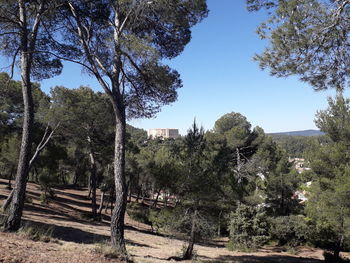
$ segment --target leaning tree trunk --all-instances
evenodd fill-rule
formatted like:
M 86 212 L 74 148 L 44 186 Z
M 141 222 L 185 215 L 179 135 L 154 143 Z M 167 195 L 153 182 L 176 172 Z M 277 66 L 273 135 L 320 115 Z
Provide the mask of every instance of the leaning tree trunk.
M 125 254 L 126 252 L 125 242 L 124 235 L 124 220 L 126 208 L 127 198 L 127 190 L 125 176 L 125 131 L 126 127 L 125 116 L 125 110 L 120 107 L 116 113 L 115 145 L 114 164 L 115 191 L 116 196 L 116 200 L 115 205 L 111 218 L 111 239 L 112 245 L 115 249 L 121 253 Z M 116 111 L 116 105 L 115 108 Z
M 24 108 L 24 115 L 22 133 L 22 139 L 18 163 L 15 185 L 13 191 L 14 191 L 13 196 L 4 226 L 5 231 L 15 231 L 19 229 L 24 205 L 27 179 L 29 172 L 29 166 L 31 154 L 32 136 L 32 130 L 34 118 L 34 113 L 31 82 L 30 77 L 32 55 L 28 53 L 28 34 L 25 11 L 25 5 L 24 1 L 19 1 L 20 9 L 20 19 L 23 24 L 22 26 L 21 39 L 21 68 L 22 88 Z
M 12 200 L 14 192 L 14 190 L 12 190 L 7 198 L 4 202 L 1 209 L 4 213 L 5 212 L 7 211 L 10 204 Z

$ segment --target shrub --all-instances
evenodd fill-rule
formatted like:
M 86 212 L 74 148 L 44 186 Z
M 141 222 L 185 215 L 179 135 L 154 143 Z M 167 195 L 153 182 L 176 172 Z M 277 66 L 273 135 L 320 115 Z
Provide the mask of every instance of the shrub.
M 167 229 L 169 225 L 168 223 L 171 222 L 173 222 L 173 214 L 170 208 L 164 208 L 159 211 L 157 210 L 150 210 L 149 216 L 148 219 L 149 220 L 151 224 L 153 229 L 157 232 L 161 229 Z
M 278 241 L 278 245 L 286 245 L 291 247 L 295 247 L 304 244 L 309 240 L 310 234 L 310 229 L 311 227 L 304 216 L 293 215 L 289 216 L 282 216 L 270 219 L 271 228 L 270 229 L 270 235 L 272 239 Z
M 267 218 L 266 214 L 263 210 L 263 208 L 258 207 L 254 207 L 243 205 L 239 205 L 235 212 L 231 213 L 230 218 L 230 224 L 229 228 L 230 234 L 230 243 L 229 248 L 239 250 L 253 250 L 262 245 L 269 239 Z
M 54 192 L 51 188 L 55 182 L 55 180 L 50 174 L 44 173 L 39 176 L 38 180 L 41 187 L 42 192 L 43 191 L 40 196 L 40 201 L 43 205 L 44 204 L 48 203 L 49 198 L 53 198 L 55 197 L 55 193 Z
M 118 251 L 109 244 L 110 243 L 104 242 L 100 242 L 102 243 L 97 243 L 93 249 L 91 250 L 95 253 L 101 254 L 102 255 L 106 258 L 113 259 L 118 259 L 124 262 L 130 263 L 134 262 L 129 258 L 129 256 L 124 254 L 124 253 Z
M 19 231 L 20 234 L 31 240 L 35 241 L 50 242 L 52 238 L 52 234 L 54 230 L 54 228 L 53 226 L 47 227 L 39 226 L 37 225 L 25 224 Z
M 136 202 L 131 202 L 133 203 L 129 203 L 127 207 L 127 213 L 130 217 L 131 218 L 136 221 L 147 224 L 151 224 L 151 222 L 149 220 L 150 209 L 148 207 Z

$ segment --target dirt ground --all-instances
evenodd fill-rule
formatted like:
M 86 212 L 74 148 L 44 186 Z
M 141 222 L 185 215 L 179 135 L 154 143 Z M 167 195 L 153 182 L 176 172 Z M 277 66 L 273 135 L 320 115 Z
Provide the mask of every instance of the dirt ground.
M 18 234 L 0 233 L 0 263 L 27 262 L 67 262 L 71 263 L 80 262 L 120 262 L 116 259 L 109 259 L 100 254 L 95 252 L 97 245 L 109 241 L 109 213 L 104 213 L 102 222 L 96 223 L 84 218 L 84 214 L 90 210 L 90 201 L 86 198 L 87 190 L 65 189 L 59 189 L 55 188 L 56 198 L 47 205 L 40 204 L 39 197 L 41 192 L 38 185 L 29 183 L 27 189 L 27 199 L 23 219 L 32 223 L 39 223 L 43 226 L 54 226 L 52 236 L 57 241 L 46 243 L 32 241 Z M 291 254 L 278 247 L 265 247 L 254 253 L 239 253 L 226 250 L 225 241 L 220 240 L 206 244 L 195 245 L 196 255 L 195 262 L 212 263 L 226 262 L 235 263 L 312 263 L 323 262 L 322 250 L 304 247 L 298 248 L 295 254 Z M 155 263 L 168 262 L 168 257 L 179 256 L 185 241 L 166 236 L 154 234 L 151 230 L 150 226 L 136 222 L 126 216 L 126 233 L 127 249 L 133 261 L 137 263 Z M 0 179 L 0 204 L 10 192 L 6 188 L 7 184 L 5 180 Z M 182 261 L 187 263 L 192 261 Z

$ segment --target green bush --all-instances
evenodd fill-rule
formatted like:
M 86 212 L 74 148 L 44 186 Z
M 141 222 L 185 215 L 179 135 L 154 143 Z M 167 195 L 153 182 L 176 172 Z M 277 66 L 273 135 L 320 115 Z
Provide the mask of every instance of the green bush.
M 149 220 L 150 208 L 149 208 L 146 206 L 136 202 L 132 202 L 127 205 L 127 213 L 130 217 L 131 218 L 136 221 L 147 224 L 151 224 L 151 222 Z
M 174 223 L 174 214 L 172 211 L 173 209 L 168 208 L 164 208 L 159 211 L 157 210 L 150 210 L 148 218 L 151 224 L 153 229 L 157 232 L 161 229 L 166 230 L 170 229 L 169 228 L 169 223 L 172 222 Z M 171 227 L 170 227 L 171 229 L 173 228 Z
M 292 215 L 290 216 L 282 216 L 270 219 L 270 226 L 271 224 L 270 233 L 271 239 L 278 241 L 278 245 L 286 245 L 292 247 L 294 247 L 305 244 L 309 239 L 311 233 L 310 232 L 311 226 L 308 222 L 304 216 Z
M 235 250 L 254 250 L 265 243 L 269 239 L 268 230 L 269 229 L 268 222 L 266 214 L 262 208 L 243 205 L 239 205 L 235 212 L 231 213 L 230 218 L 230 224 L 229 228 L 230 234 L 230 243 L 229 248 Z
M 50 198 L 54 198 L 55 196 L 55 194 L 51 187 L 53 186 L 55 182 L 55 178 L 48 173 L 44 173 L 39 176 L 38 180 L 41 187 L 42 192 L 43 191 L 40 196 L 40 201 L 43 205 L 44 204 L 48 203 L 49 199 Z

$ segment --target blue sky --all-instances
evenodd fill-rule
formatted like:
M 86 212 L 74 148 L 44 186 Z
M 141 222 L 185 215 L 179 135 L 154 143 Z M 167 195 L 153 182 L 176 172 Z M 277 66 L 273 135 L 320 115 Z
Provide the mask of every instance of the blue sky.
M 208 5 L 210 12 L 207 18 L 192 29 L 192 40 L 180 56 L 168 63 L 179 72 L 183 81 L 183 87 L 178 93 L 178 101 L 169 106 L 163 107 L 161 112 L 153 119 L 145 119 L 133 120 L 129 122 L 133 126 L 146 129 L 153 128 L 178 128 L 181 134 L 185 134 L 195 118 L 207 130 L 212 128 L 216 120 L 226 113 L 233 112 L 239 112 L 248 118 L 253 126 L 260 126 L 267 132 L 274 132 L 312 129 L 316 128 L 313 121 L 316 111 L 327 107 L 327 96 L 335 93 L 333 91 L 315 92 L 312 88 L 293 77 L 280 79 L 269 76 L 269 72 L 260 70 L 257 62 L 253 61 L 253 55 L 263 50 L 267 43 L 261 40 L 255 32 L 258 24 L 266 18 L 264 13 L 247 13 L 244 0 L 208 0 Z M 71 88 L 76 88 L 82 85 L 88 85 L 96 90 L 100 90 L 99 85 L 93 78 L 82 72 L 79 66 L 72 64 L 65 64 L 65 69 L 61 75 L 41 83 L 43 90 L 47 93 L 52 86 L 61 85 Z

